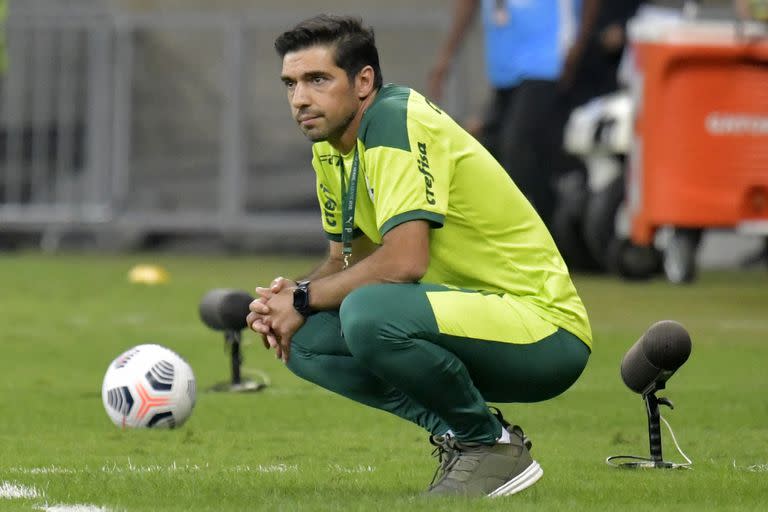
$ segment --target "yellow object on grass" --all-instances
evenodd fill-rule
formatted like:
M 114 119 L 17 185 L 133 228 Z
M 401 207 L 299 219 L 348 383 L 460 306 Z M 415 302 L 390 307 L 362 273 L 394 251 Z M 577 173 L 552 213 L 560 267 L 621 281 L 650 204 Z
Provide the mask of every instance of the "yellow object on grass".
M 160 266 L 149 264 L 138 264 L 132 268 L 129 272 L 128 278 L 131 283 L 144 284 L 151 285 L 167 283 L 170 279 L 168 272 Z

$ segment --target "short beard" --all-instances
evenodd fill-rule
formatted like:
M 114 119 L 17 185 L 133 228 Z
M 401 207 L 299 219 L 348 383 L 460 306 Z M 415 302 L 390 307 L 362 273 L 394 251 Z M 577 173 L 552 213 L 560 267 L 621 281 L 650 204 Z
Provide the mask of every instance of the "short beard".
M 357 112 L 356 111 L 349 114 L 344 120 L 331 130 L 324 134 L 318 134 L 313 136 L 308 133 L 304 133 L 312 143 L 324 141 L 329 141 L 334 142 L 339 140 L 356 116 Z

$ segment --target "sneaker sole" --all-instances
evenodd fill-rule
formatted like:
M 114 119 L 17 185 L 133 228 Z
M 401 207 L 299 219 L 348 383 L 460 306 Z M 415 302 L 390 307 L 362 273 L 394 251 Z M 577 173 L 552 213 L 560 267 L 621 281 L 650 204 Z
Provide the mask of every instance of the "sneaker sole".
M 498 497 L 511 495 L 521 491 L 529 487 L 539 480 L 543 475 L 543 470 L 539 464 L 534 460 L 524 471 L 495 490 L 488 494 L 488 497 Z

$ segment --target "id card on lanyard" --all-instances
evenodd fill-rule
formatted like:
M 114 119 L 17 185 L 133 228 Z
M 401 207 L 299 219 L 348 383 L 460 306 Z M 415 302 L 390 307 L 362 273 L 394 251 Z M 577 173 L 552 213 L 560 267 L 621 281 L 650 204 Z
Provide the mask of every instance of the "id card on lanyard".
M 349 268 L 350 260 L 352 253 L 352 243 L 354 236 L 354 223 L 356 199 L 356 194 L 359 171 L 359 155 L 357 141 L 355 143 L 355 150 L 349 180 L 349 185 L 345 187 L 345 170 L 343 158 L 341 160 L 342 164 L 340 168 L 341 174 L 342 214 L 342 252 L 344 260 L 343 269 Z

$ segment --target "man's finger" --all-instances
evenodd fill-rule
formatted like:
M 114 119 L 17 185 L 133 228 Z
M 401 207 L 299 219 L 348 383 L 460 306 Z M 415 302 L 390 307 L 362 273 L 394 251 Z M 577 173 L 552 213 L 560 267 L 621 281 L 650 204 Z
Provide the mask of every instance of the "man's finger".
M 271 298 L 273 294 L 271 288 L 257 287 L 255 289 L 256 293 L 261 297 L 259 298 L 267 299 Z
M 281 276 L 275 279 L 272 283 L 270 290 L 273 294 L 279 293 L 283 289 L 288 286 L 292 286 L 292 281 Z
M 271 334 L 271 327 L 265 322 L 263 317 L 257 316 L 257 318 L 249 323 L 249 327 L 254 331 L 263 335 Z
M 252 312 L 246 316 L 246 322 L 249 328 L 257 332 L 261 332 L 254 327 L 256 323 L 261 323 L 262 315 Z
M 262 300 L 258 299 L 253 301 L 249 305 L 249 310 L 254 313 L 262 315 L 269 314 L 271 309 Z

